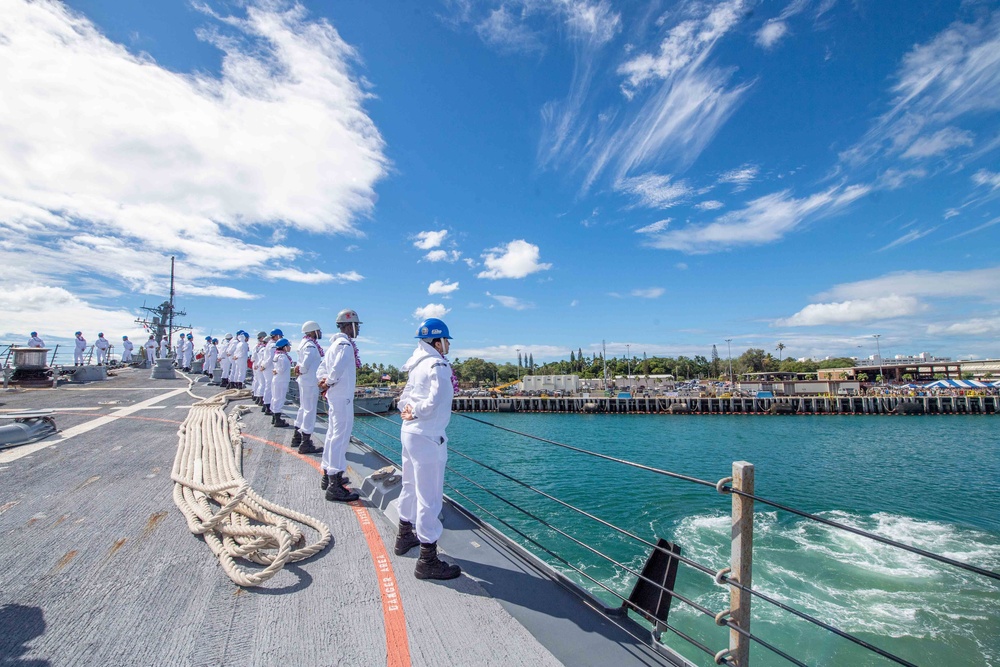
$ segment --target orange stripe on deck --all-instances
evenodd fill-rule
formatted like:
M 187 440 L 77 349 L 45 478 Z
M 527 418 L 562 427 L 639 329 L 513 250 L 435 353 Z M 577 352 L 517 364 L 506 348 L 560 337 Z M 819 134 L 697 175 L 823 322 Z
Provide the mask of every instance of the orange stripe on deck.
M 384 543 L 375 525 L 367 508 L 359 502 L 350 503 L 370 551 L 380 587 L 386 641 L 387 667 L 409 667 L 411 663 L 408 644 L 405 615 L 395 575 Z M 319 463 L 313 458 L 299 454 L 297 450 L 267 439 L 243 433 L 243 437 L 265 443 L 306 462 L 318 471 L 322 470 Z

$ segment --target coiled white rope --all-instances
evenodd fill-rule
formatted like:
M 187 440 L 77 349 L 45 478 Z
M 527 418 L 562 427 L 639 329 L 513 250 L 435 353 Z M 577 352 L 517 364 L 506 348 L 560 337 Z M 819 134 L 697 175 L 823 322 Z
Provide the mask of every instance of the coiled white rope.
M 249 391 L 228 390 L 194 404 L 178 432 L 179 443 L 171 477 L 174 482 L 173 499 L 183 514 L 192 533 L 202 535 L 229 577 L 240 586 L 259 586 L 275 575 L 285 564 L 309 558 L 324 549 L 332 539 L 330 528 L 319 520 L 267 501 L 256 493 L 242 475 L 239 454 L 243 446 L 239 418 L 249 407 L 240 405 L 226 419 L 225 408 L 230 400 L 249 397 Z M 293 548 L 305 544 L 305 536 L 299 524 L 310 527 L 320 534 L 315 543 Z M 236 563 L 238 557 L 266 567 L 259 570 L 249 569 Z

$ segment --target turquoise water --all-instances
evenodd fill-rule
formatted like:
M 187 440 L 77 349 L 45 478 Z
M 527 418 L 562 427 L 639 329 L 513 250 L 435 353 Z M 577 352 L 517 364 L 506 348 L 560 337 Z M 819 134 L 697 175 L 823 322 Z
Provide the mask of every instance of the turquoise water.
M 733 460 L 754 463 L 757 495 L 988 569 L 1000 572 L 1000 513 L 997 508 L 1000 455 L 996 417 L 726 416 L 493 414 L 474 416 L 499 425 L 620 458 L 712 481 L 730 475 Z M 758 504 L 755 514 L 753 587 L 920 666 L 1000 666 L 1000 583 Z M 448 430 L 452 447 L 652 542 L 659 536 L 680 544 L 685 555 L 716 570 L 729 560 L 730 499 L 708 488 L 562 449 L 485 426 L 455 415 Z M 476 465 L 453 452 L 449 466 L 638 572 L 648 555 L 648 548 Z M 858 666 L 895 664 L 755 598 L 751 631 L 809 665 Z M 445 491 L 477 512 L 473 500 L 599 581 L 626 597 L 636 578 L 449 472 L 445 481 L 469 496 L 467 501 L 450 488 Z M 728 629 L 716 627 L 711 619 L 675 599 L 669 622 L 715 650 L 728 646 Z M 682 564 L 677 579 L 677 591 L 713 610 L 728 609 L 728 592 L 697 571 Z M 567 572 L 611 606 L 620 601 L 491 518 L 486 519 L 544 559 Z M 387 422 L 357 419 L 357 436 L 399 448 L 373 427 L 399 435 Z M 699 665 L 713 665 L 710 657 L 669 632 L 665 641 Z M 759 645 L 752 649 L 753 665 L 791 664 Z

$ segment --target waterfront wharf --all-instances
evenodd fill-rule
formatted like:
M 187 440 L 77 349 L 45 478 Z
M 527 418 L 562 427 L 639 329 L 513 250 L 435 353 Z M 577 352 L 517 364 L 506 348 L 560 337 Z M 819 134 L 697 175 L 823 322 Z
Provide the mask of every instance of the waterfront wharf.
M 724 414 L 769 415 L 805 414 L 820 415 L 910 415 L 929 414 L 994 415 L 1000 407 L 1000 396 L 962 396 L 940 395 L 934 396 L 782 396 L 771 398 L 731 397 L 636 397 L 628 398 L 606 397 L 538 397 L 524 396 L 502 397 L 456 397 L 453 401 L 453 410 L 457 412 L 597 413 L 624 414 Z

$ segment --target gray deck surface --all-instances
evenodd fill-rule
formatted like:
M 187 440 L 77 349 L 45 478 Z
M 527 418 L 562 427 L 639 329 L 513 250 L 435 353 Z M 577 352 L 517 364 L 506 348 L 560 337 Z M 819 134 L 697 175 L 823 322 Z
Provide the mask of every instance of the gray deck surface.
M 292 429 L 274 429 L 257 409 L 244 416 L 244 476 L 267 499 L 327 521 L 335 539 L 327 549 L 307 561 L 290 564 L 261 588 L 240 589 L 229 580 L 202 539 L 191 534 L 172 500 L 170 473 L 177 446 L 176 430 L 194 399 L 186 393 L 187 379 L 150 381 L 148 370 L 124 370 L 111 380 L 43 390 L 0 393 L 0 411 L 50 408 L 61 432 L 42 442 L 0 452 L 0 662 L 1 666 L 126 665 L 379 665 L 387 661 L 380 578 L 354 508 L 324 501 L 317 472 L 300 458 L 260 439 L 289 443 Z M 650 665 L 669 664 L 542 574 L 515 551 L 448 506 L 440 550 L 468 573 L 450 582 L 423 582 L 412 577 L 416 551 L 401 557 L 391 554 L 395 525 L 379 508 L 362 498 L 390 557 L 403 607 L 411 665 Z M 354 485 L 385 462 L 364 447 L 353 447 L 348 458 Z M 219 390 L 198 382 L 193 392 L 205 398 Z

